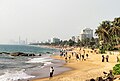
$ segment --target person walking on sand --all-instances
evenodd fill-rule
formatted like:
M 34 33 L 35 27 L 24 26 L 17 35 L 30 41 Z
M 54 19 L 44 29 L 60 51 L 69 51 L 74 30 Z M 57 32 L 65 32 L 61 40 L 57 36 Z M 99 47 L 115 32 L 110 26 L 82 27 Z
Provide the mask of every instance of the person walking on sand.
M 50 77 L 53 77 L 53 73 L 54 71 L 53 67 L 50 67 Z
M 103 54 L 102 56 L 102 61 L 103 63 L 105 58 Z
M 106 58 L 106 62 L 109 62 L 109 55 L 107 55 Z

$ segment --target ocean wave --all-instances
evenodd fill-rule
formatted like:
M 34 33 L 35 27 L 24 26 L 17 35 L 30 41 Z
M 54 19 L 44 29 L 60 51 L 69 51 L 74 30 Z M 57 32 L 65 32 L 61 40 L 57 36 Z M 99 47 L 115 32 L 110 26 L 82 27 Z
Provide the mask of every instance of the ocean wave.
M 0 77 L 0 81 L 14 81 L 24 79 L 34 78 L 36 76 L 33 76 L 29 75 L 24 72 L 25 70 L 24 69 L 20 71 L 7 71 L 2 75 Z
M 52 59 L 47 57 L 44 57 L 40 58 L 35 58 L 31 59 L 25 63 L 44 63 L 44 67 L 46 65 L 49 65 L 53 63 L 50 61 L 54 59 Z

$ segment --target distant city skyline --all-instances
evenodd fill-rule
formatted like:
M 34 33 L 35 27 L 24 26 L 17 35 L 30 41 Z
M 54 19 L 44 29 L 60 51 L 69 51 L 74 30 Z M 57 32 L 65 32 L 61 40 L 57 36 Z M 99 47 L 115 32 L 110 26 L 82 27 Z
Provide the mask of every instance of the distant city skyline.
M 19 36 L 20 36 L 22 40 L 26 40 L 27 37 L 28 42 L 39 41 L 45 41 L 51 38 L 57 37 L 63 40 L 66 39 L 68 39 L 73 36 L 78 36 L 82 29 L 89 28 L 93 29 L 95 31 L 99 25 L 99 23 L 100 23 L 105 20 L 112 20 L 116 17 L 119 17 L 120 15 L 119 8 L 120 10 L 120 4 L 119 6 L 120 0 L 75 0 L 0 0 L 0 44 L 10 43 L 11 40 L 11 42 L 18 41 Z

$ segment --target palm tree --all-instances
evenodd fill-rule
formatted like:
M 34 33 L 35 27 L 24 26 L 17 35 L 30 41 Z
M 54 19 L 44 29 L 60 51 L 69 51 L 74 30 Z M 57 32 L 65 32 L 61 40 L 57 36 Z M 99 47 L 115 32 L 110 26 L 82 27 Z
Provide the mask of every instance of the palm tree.
M 109 34 L 108 30 L 110 29 L 111 25 L 110 26 L 110 21 L 103 21 L 98 28 L 95 33 L 96 34 L 98 35 L 99 39 L 99 41 L 103 41 L 104 43 L 110 41 L 108 40 L 109 38 Z
M 119 18 L 115 18 L 113 22 L 112 21 L 112 26 L 109 30 L 109 33 L 111 37 L 111 42 L 113 42 L 114 40 L 115 45 L 119 44 L 120 32 L 120 16 Z
M 99 39 L 99 41 L 102 41 L 100 46 L 99 47 L 99 48 L 101 52 L 102 53 L 106 52 L 104 51 L 108 49 L 107 46 L 108 42 L 110 42 L 110 36 L 108 31 L 111 27 L 111 22 L 109 21 L 104 21 L 101 23 L 100 24 L 98 28 L 95 33 L 96 34 L 98 35 Z

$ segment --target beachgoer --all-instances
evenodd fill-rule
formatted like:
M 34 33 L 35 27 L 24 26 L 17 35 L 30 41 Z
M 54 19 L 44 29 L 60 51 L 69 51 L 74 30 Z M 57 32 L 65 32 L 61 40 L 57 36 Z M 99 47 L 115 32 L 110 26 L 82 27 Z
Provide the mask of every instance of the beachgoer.
M 103 78 L 101 77 L 97 77 L 95 81 L 103 81 Z
M 76 59 L 78 62 L 79 58 L 78 54 L 76 54 L 76 55 Z
M 119 62 L 119 57 L 117 55 L 117 62 Z
M 72 51 L 72 57 L 74 53 Z
M 60 52 L 60 57 L 64 56 L 63 55 L 63 52 Z
M 50 67 L 50 77 L 53 77 L 53 73 L 54 71 L 53 67 Z
M 106 62 L 108 62 L 109 56 L 108 54 L 106 57 Z
M 63 56 L 65 57 L 66 55 L 64 52 Z
M 65 57 L 65 60 L 67 64 L 67 57 Z
M 82 55 L 82 61 L 84 61 L 84 55 Z
M 67 52 L 65 54 L 67 57 Z
M 81 61 L 81 52 L 79 56 L 79 57 Z
M 107 80 L 109 81 L 113 81 L 114 77 L 112 70 L 110 70 L 107 76 L 108 77 Z
M 71 59 L 71 55 L 69 55 L 69 61 Z
M 105 58 L 103 54 L 102 56 L 102 61 L 103 63 Z
M 87 59 L 88 58 L 88 54 L 86 54 Z

